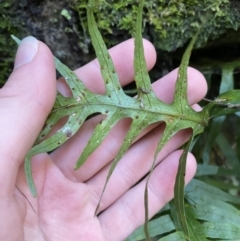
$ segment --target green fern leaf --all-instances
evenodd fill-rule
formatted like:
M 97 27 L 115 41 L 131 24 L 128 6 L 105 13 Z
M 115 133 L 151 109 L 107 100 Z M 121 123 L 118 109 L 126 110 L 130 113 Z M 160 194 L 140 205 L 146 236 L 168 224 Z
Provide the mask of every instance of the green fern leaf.
M 132 98 L 126 95 L 120 85 L 119 79 L 110 56 L 95 22 L 93 11 L 94 4 L 87 5 L 87 13 L 90 37 L 100 65 L 101 72 L 105 85 L 105 94 L 101 95 L 93 93 L 86 88 L 81 80 L 77 77 L 75 73 L 55 58 L 55 62 L 56 68 L 65 79 L 69 86 L 72 92 L 72 97 L 67 98 L 58 93 L 56 99 L 54 106 L 42 130 L 33 147 L 28 153 L 25 160 L 25 170 L 28 184 L 32 194 L 35 198 L 37 194 L 32 175 L 31 168 L 31 157 L 39 153 L 52 151 L 64 143 L 76 133 L 87 118 L 93 114 L 101 114 L 105 117 L 96 127 L 89 141 L 75 165 L 75 169 L 80 168 L 87 160 L 87 159 L 99 146 L 115 124 L 123 118 L 131 118 L 132 122 L 130 128 L 118 153 L 112 163 L 105 182 L 99 203 L 96 209 L 97 213 L 101 200 L 103 194 L 109 180 L 116 166 L 119 161 L 142 130 L 151 124 L 159 122 L 165 122 L 166 126 L 162 137 L 159 141 L 153 160 L 151 169 L 147 179 L 145 191 L 145 231 L 147 240 L 151 239 L 148 233 L 148 181 L 155 166 L 156 158 L 159 153 L 169 140 L 172 137 L 181 130 L 189 128 L 192 129 L 192 136 L 190 142 L 197 135 L 201 133 L 211 117 L 210 115 L 214 106 L 224 102 L 229 97 L 225 95 L 213 102 L 201 112 L 197 112 L 191 108 L 188 102 L 187 95 L 187 69 L 191 52 L 198 35 L 197 33 L 191 41 L 184 54 L 179 70 L 175 88 L 174 101 L 169 105 L 157 98 L 152 88 L 145 61 L 144 56 L 142 40 L 142 14 L 144 1 L 140 0 L 139 9 L 137 18 L 135 42 L 134 63 L 135 78 L 137 89 L 137 98 Z M 176 235 L 182 235 L 184 232 L 185 237 L 191 237 L 191 232 L 188 226 L 184 205 L 184 178 L 186 162 L 186 154 L 191 143 L 187 144 L 180 161 L 179 169 L 175 187 L 176 206 L 179 231 Z M 69 117 L 65 125 L 49 138 L 48 136 L 54 125 L 64 117 Z M 230 100 L 238 107 L 239 103 L 235 101 L 238 94 L 234 92 L 231 96 Z M 20 42 L 15 38 L 18 43 Z

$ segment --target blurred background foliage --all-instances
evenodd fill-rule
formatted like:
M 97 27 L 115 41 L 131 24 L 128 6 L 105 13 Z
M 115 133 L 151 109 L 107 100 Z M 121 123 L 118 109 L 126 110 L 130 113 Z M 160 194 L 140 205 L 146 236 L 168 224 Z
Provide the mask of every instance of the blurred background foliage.
M 143 36 L 152 42 L 156 48 L 158 56 L 157 64 L 151 72 L 151 76 L 154 81 L 179 66 L 182 54 L 189 40 L 202 25 L 202 30 L 196 47 L 192 54 L 190 65 L 201 71 L 207 80 L 209 88 L 206 98 L 212 100 L 219 94 L 231 89 L 240 87 L 240 0 L 150 0 L 145 2 L 143 21 L 144 29 Z M 238 218 L 239 214 L 239 203 L 240 145 L 240 112 L 230 115 L 220 117 L 212 121 L 203 134 L 197 140 L 192 150 L 198 160 L 199 168 L 195 179 L 186 190 L 186 206 L 189 216 L 196 227 L 202 232 L 208 233 L 204 240 L 237 240 L 240 236 L 240 231 L 235 225 L 240 223 Z M 17 47 L 11 39 L 10 34 L 16 35 L 20 39 L 28 35 L 32 35 L 44 42 L 52 49 L 52 53 L 72 69 L 78 68 L 94 58 L 95 56 L 87 29 L 86 14 L 85 8 L 88 0 L 76 0 L 72 1 L 62 0 L 57 1 L 53 0 L 22 0 L 16 1 L 9 0 L 0 2 L 0 87 L 3 85 L 12 69 L 14 56 Z M 138 0 L 95 0 L 97 22 L 108 48 L 133 36 Z M 156 237 L 160 240 L 181 240 L 181 233 L 174 229 L 173 220 L 168 221 L 171 215 L 169 205 L 153 219 L 150 227 L 152 237 Z M 220 222 L 233 229 L 238 238 L 230 235 L 223 238 L 220 233 L 226 226 L 213 226 Z M 138 229 L 128 240 L 142 240 L 142 230 Z M 219 237 L 212 233 L 208 225 L 218 230 Z M 155 226 L 160 224 L 164 227 L 161 232 Z M 134 85 L 129 85 L 126 90 L 134 90 Z M 204 215 L 200 210 L 208 208 Z M 202 101 L 201 106 L 205 105 L 206 101 Z M 221 209 L 220 215 L 214 216 Z
M 12 9 L 13 4 L 13 0 L 8 0 L 10 1 L 5 1 L 1 2 L 0 0 L 0 88 L 4 83 L 9 73 L 11 72 L 12 68 L 12 64 L 16 48 L 16 44 L 12 41 L 10 39 L 10 34 L 18 34 L 18 28 L 15 22 L 15 17 L 14 12 Z

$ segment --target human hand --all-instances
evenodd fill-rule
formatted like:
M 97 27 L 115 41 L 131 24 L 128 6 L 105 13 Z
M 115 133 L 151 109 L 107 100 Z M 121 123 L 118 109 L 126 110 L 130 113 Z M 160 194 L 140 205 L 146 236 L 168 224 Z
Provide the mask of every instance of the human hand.
M 111 131 L 100 147 L 91 155 L 86 163 L 77 171 L 72 170 L 101 116 L 97 116 L 88 120 L 77 133 L 62 146 L 50 154 L 40 154 L 33 157 L 32 162 L 33 175 L 37 190 L 37 198 L 32 197 L 27 185 L 23 167 L 23 161 L 26 154 L 33 144 L 45 121 L 53 105 L 56 94 L 56 82 L 55 71 L 52 54 L 47 46 L 31 37 L 22 41 L 17 53 L 15 63 L 15 68 L 4 87 L 0 91 L 0 153 L 1 157 L 0 166 L 0 239 L 5 241 L 36 240 L 64 241 L 69 240 L 99 241 L 104 240 L 123 240 L 128 236 L 138 227 L 144 223 L 144 191 L 146 179 L 138 181 L 149 172 L 157 144 L 164 128 L 163 124 L 150 126 L 131 147 L 118 164 L 108 184 L 101 203 L 98 216 L 94 218 L 94 212 L 100 197 L 109 167 L 119 148 L 129 127 L 130 123 L 128 119 L 121 120 Z M 173 189 L 180 155 L 182 151 L 176 150 L 190 137 L 190 131 L 184 130 L 175 135 L 158 155 L 156 168 L 153 172 L 149 182 L 149 217 L 153 216 L 157 212 L 173 197 Z M 133 40 L 129 40 L 118 45 L 110 50 L 118 74 L 122 85 L 130 83 L 133 79 Z M 79 77 L 91 91 L 98 93 L 104 93 L 104 87 L 97 59 L 75 71 Z M 196 103 L 206 94 L 206 84 L 202 75 L 196 70 L 188 68 L 188 97 L 190 104 Z M 153 84 L 154 91 L 160 99 L 170 103 L 173 98 L 177 69 Z M 156 55 L 154 48 L 148 41 L 144 41 L 145 55 L 149 70 L 155 65 Z M 196 163 L 194 157 L 189 153 L 185 179 L 187 184 L 191 179 L 196 171 Z M 70 91 L 62 79 L 57 82 L 57 89 L 66 96 L 70 95 Z

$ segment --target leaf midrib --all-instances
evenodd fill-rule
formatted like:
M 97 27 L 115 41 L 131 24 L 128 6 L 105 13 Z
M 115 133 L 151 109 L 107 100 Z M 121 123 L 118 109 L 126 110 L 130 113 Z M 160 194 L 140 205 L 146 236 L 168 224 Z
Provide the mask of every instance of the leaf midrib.
M 155 109 L 153 110 L 149 108 L 141 107 L 140 106 L 140 99 L 138 104 L 138 101 L 136 107 L 136 99 L 132 99 L 134 102 L 129 105 L 123 105 L 119 103 L 112 104 L 108 102 L 102 101 L 97 103 L 91 102 L 93 101 L 86 103 L 80 103 L 70 104 L 67 106 L 58 107 L 58 108 L 53 110 L 52 112 L 55 112 L 63 110 L 67 108 L 74 108 L 78 106 L 84 107 L 89 106 L 101 106 L 101 108 L 104 106 L 112 108 L 126 109 L 129 111 L 131 110 L 135 112 L 140 112 L 149 113 L 153 114 L 169 116 L 169 118 L 180 118 L 184 120 L 195 122 L 199 124 L 203 125 L 203 121 L 200 115 L 196 116 L 196 112 L 194 112 L 194 115 L 189 115 L 189 113 L 186 115 L 182 115 L 181 113 L 177 112 L 171 112 L 171 110 L 165 111 L 159 111 Z M 174 106 L 170 104 L 169 105 L 165 103 L 167 108 L 167 106 L 173 110 Z M 107 113 L 103 113 L 101 114 L 105 114 Z M 141 116 L 142 115 L 138 116 L 141 117 Z M 106 110 L 108 109 L 107 107 Z

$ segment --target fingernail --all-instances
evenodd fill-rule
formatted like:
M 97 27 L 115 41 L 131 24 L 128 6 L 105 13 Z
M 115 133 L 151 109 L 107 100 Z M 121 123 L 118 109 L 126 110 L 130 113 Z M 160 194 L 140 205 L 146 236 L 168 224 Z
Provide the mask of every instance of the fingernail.
M 15 59 L 14 68 L 15 69 L 23 65 L 31 62 L 35 56 L 38 51 L 38 40 L 30 35 L 22 40 L 20 45 L 19 45 Z

